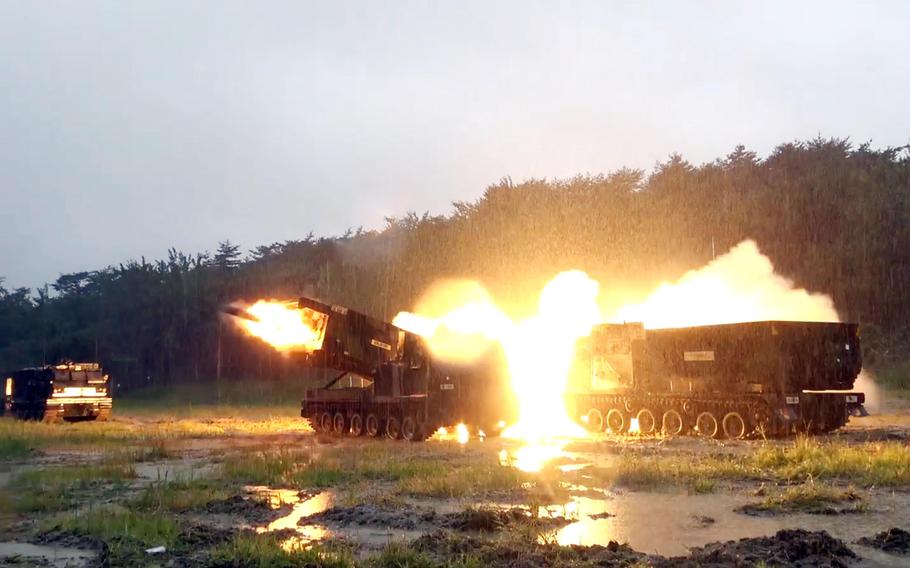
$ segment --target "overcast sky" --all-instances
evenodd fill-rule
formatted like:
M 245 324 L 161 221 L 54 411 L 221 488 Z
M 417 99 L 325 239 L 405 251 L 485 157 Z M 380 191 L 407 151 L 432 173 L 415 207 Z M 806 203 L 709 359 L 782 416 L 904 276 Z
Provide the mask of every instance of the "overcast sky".
M 137 257 L 161 258 L 170 246 L 189 252 L 214 249 L 219 240 L 231 239 L 245 248 L 315 234 L 338 235 L 350 226 L 381 227 L 383 217 L 413 210 L 446 213 L 452 200 L 472 200 L 499 178 L 562 177 L 628 166 L 649 169 L 675 151 L 697 164 L 724 155 L 741 143 L 765 156 L 778 143 L 822 135 L 844 137 L 882 147 L 910 142 L 910 2 L 588 2 L 329 2 L 56 1 L 0 0 L 0 270 L 9 286 L 38 286 L 63 272 L 99 268 Z

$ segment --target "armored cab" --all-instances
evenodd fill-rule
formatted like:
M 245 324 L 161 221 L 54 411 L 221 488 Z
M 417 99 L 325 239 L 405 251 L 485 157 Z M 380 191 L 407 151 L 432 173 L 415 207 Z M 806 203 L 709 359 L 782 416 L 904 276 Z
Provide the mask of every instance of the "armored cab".
M 68 421 L 107 419 L 111 412 L 112 400 L 109 394 L 109 379 L 97 363 L 67 363 L 54 366 L 46 366 L 22 369 L 9 373 L 5 380 L 4 409 L 19 419 L 48 420 L 62 419 Z
M 771 434 L 784 434 L 797 430 L 828 432 L 844 425 L 849 415 L 863 413 L 864 394 L 831 391 L 850 391 L 862 367 L 858 328 L 855 324 L 767 321 L 668 329 L 646 330 L 639 324 L 608 324 L 599 326 L 579 346 L 571 383 L 573 388 L 569 398 L 575 410 L 593 429 L 628 430 L 636 421 L 639 430 L 662 430 L 677 433 L 693 429 L 702 435 L 740 437 L 758 430 Z

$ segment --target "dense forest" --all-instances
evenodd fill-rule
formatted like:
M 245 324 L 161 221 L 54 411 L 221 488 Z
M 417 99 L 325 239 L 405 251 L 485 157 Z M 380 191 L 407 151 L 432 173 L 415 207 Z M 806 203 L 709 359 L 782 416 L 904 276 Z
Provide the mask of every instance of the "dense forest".
M 581 268 L 599 279 L 604 287 L 648 289 L 662 279 L 674 278 L 747 238 L 754 239 L 780 272 L 803 287 L 831 295 L 844 319 L 861 322 L 867 359 L 873 363 L 910 356 L 910 158 L 907 147 L 878 149 L 834 138 L 780 145 L 764 159 L 741 147 L 721 159 L 697 167 L 675 154 L 649 172 L 629 169 L 562 180 L 499 181 L 474 202 L 456 202 L 448 215 L 413 214 L 387 219 L 384 229 L 350 231 L 338 237 L 314 237 L 260 246 L 246 253 L 226 240 L 212 253 L 190 254 L 171 249 L 161 261 L 136 260 L 103 269 L 62 275 L 53 283 L 36 290 L 0 288 L 0 369 L 70 358 L 101 360 L 124 386 L 194 380 L 288 377 L 297 372 L 294 361 L 239 335 L 219 317 L 219 308 L 234 299 L 291 298 L 304 294 L 347 305 L 385 319 L 411 306 L 427 286 L 441 277 L 478 278 L 505 306 L 536 294 L 544 282 L 562 269 Z

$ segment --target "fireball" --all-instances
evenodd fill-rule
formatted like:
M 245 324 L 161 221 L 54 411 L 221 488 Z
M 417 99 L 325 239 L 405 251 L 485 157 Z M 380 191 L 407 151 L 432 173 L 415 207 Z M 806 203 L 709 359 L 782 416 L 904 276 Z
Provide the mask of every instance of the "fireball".
M 563 398 L 577 339 L 587 335 L 600 318 L 597 302 L 599 285 L 582 271 L 569 271 L 557 275 L 542 290 L 536 315 L 515 322 L 498 308 L 482 288 L 456 284 L 454 296 L 462 295 L 465 289 L 473 290 L 472 295 L 464 304 L 456 305 L 456 300 L 446 297 L 447 287 L 436 287 L 431 303 L 439 312 L 440 306 L 453 306 L 435 318 L 407 312 L 400 313 L 393 321 L 399 327 L 426 337 L 434 354 L 443 359 L 468 361 L 480 354 L 494 340 L 501 344 L 506 355 L 511 383 L 519 405 L 519 420 L 504 431 L 503 436 L 537 442 L 556 437 L 584 437 L 586 432 L 566 414 Z
M 233 319 L 245 332 L 266 342 L 277 350 L 282 352 L 295 351 L 311 352 L 321 349 L 325 334 L 327 315 L 307 308 L 299 308 L 296 302 L 265 300 L 260 300 L 249 307 L 235 307 L 243 314 Z

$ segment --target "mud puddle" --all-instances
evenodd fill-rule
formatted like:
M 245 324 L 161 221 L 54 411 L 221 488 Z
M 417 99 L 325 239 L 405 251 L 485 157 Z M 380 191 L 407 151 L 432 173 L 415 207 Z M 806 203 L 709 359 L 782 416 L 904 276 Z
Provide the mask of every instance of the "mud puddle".
M 867 499 L 871 505 L 867 513 L 834 516 L 799 513 L 770 517 L 756 517 L 734 512 L 738 508 L 755 501 L 755 497 L 733 494 L 702 494 L 631 492 L 608 492 L 606 499 L 574 495 L 564 508 L 576 519 L 573 523 L 542 535 L 541 542 L 555 542 L 562 545 L 606 545 L 611 541 L 626 543 L 635 551 L 662 556 L 682 556 L 690 550 L 710 543 L 773 535 L 783 529 L 825 530 L 834 537 L 851 544 L 861 535 L 873 534 L 895 527 L 910 526 L 910 495 L 891 493 L 870 493 Z M 885 555 L 868 547 L 856 546 L 856 552 L 880 565 L 901 565 Z
M 282 541 L 282 546 L 286 548 L 309 544 L 337 536 L 325 526 L 307 523 L 301 524 L 302 519 L 324 512 L 332 507 L 336 499 L 334 491 L 327 491 L 311 494 L 290 489 L 278 489 L 261 486 L 249 486 L 244 488 L 248 496 L 265 503 L 274 511 L 285 513 L 270 521 L 251 527 L 259 534 L 275 532 L 294 533 Z
M 17 542 L 0 542 L 0 565 L 47 566 L 73 568 L 94 565 L 97 554 L 92 551 L 73 548 L 33 544 Z
M 335 491 L 325 491 L 313 494 L 287 489 L 277 489 L 260 486 L 245 487 L 248 497 L 267 504 L 273 511 L 283 513 L 277 518 L 251 527 L 259 534 L 274 533 L 282 535 L 282 546 L 287 549 L 330 539 L 353 542 L 357 544 L 361 555 L 378 550 L 392 542 L 410 541 L 422 536 L 423 531 L 380 524 L 367 524 L 346 523 L 331 519 L 326 513 L 334 510 L 337 499 Z

